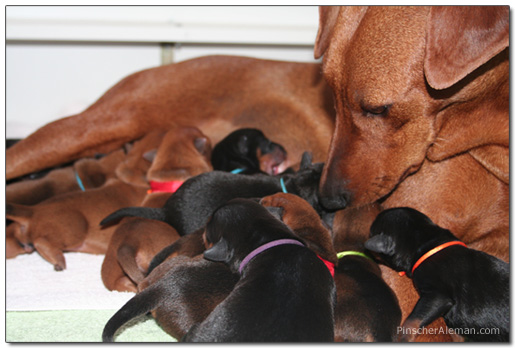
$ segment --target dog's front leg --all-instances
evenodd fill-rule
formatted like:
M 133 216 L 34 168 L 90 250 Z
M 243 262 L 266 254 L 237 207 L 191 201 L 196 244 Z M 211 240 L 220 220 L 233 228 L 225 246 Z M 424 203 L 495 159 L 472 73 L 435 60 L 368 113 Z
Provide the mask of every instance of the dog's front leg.
M 401 342 L 413 342 L 415 339 L 420 329 L 447 313 L 454 303 L 451 299 L 443 295 L 436 293 L 423 293 L 410 314 L 405 321 L 400 332 L 397 337 L 397 340 Z
M 58 248 L 51 244 L 46 238 L 41 237 L 34 240 L 33 244 L 38 253 L 46 260 L 51 263 L 56 271 L 61 271 L 66 268 L 66 264 L 63 252 Z

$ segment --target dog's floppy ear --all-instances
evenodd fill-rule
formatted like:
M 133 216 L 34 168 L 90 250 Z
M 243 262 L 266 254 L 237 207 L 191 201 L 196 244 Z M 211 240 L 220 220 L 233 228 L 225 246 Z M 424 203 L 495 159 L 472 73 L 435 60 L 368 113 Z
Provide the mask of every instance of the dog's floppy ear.
M 334 28 L 336 25 L 340 8 L 339 6 L 319 6 L 319 25 L 316 39 L 315 43 L 314 54 L 315 60 L 321 57 L 327 49 L 331 40 L 333 34 Z
M 394 255 L 395 243 L 392 237 L 388 235 L 382 234 L 373 236 L 364 243 L 365 248 L 371 251 L 391 256 Z
M 211 261 L 222 262 L 228 262 L 231 257 L 231 253 L 228 245 L 226 240 L 222 237 L 221 239 L 210 248 L 206 250 L 203 254 L 204 258 Z
M 284 208 L 282 207 L 268 206 L 264 207 L 267 209 L 269 213 L 279 220 L 282 221 L 282 217 L 284 210 Z
M 427 81 L 431 87 L 438 90 L 448 88 L 482 65 L 509 46 L 509 6 L 433 6 L 430 11 L 427 24 L 426 51 L 424 69 Z

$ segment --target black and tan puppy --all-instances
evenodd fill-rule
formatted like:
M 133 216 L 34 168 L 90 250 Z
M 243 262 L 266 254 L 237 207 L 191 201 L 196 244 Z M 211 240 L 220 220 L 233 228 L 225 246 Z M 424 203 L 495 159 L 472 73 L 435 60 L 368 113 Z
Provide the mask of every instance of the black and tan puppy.
M 449 231 L 433 223 L 427 216 L 416 210 L 409 208 L 392 208 L 384 211 L 378 215 L 371 227 L 370 238 L 365 244 L 366 248 L 376 253 L 383 262 L 395 270 L 405 272 L 411 279 L 421 297 L 404 323 L 400 335 L 400 340 L 414 340 L 419 329 L 429 324 L 439 317 L 443 317 L 448 327 L 471 341 L 509 341 L 510 317 L 509 264 L 481 251 L 469 249 Z
M 392 341 L 397 333 L 397 329 L 401 322 L 401 313 L 397 299 L 395 295 L 382 278 L 380 269 L 377 264 L 363 253 L 364 249 L 363 243 L 367 239 L 371 223 L 379 211 L 376 205 L 359 208 L 349 208 L 336 212 L 334 220 L 332 233 L 322 222 L 315 210 L 305 201 L 300 197 L 290 194 L 278 193 L 261 199 L 261 204 L 268 207 L 279 207 L 282 221 L 298 235 L 306 235 L 306 240 L 315 241 L 314 246 L 307 245 L 325 259 L 335 264 L 334 277 L 337 293 L 337 303 L 334 314 L 335 326 L 335 342 L 383 342 Z
M 237 175 L 225 172 L 215 171 L 201 174 L 185 181 L 174 194 L 170 197 L 162 208 L 135 207 L 123 208 L 107 216 L 100 224 L 105 225 L 126 216 L 134 216 L 163 221 L 175 228 L 180 235 L 186 235 L 192 233 L 205 226 L 209 218 L 217 208 L 234 198 L 259 198 L 286 190 L 288 192 L 299 195 L 317 209 L 321 211 L 317 195 L 318 185 L 323 167 L 323 163 L 311 164 L 311 154 L 305 153 L 302 158 L 301 165 L 299 172 L 277 176 L 261 174 L 249 175 Z
M 180 339 L 190 328 L 193 324 L 202 322 L 220 302 L 222 302 L 231 291 L 238 280 L 238 275 L 233 273 L 226 265 L 205 260 L 202 255 L 192 258 L 180 255 L 167 260 L 161 264 L 144 279 L 138 286 L 139 293 L 130 300 L 109 320 L 104 329 L 102 338 L 104 342 L 113 342 L 116 331 L 126 323 L 135 318 L 151 312 L 161 327 L 174 338 Z
M 291 342 L 295 341 L 306 342 L 334 341 L 333 309 L 336 300 L 335 285 L 330 273 L 322 261 L 296 237 L 292 233 L 288 227 L 276 218 L 264 207 L 252 200 L 235 199 L 216 210 L 206 227 L 206 240 L 215 244 L 203 253 L 206 259 L 227 264 L 232 271 L 240 273 L 240 279 L 229 296 L 216 307 L 202 323 L 194 325 L 182 339 L 188 342 Z
M 237 173 L 247 174 L 264 173 L 275 175 L 280 173 L 287 169 L 282 166 L 286 159 L 287 154 L 284 148 L 280 145 L 269 140 L 260 130 L 252 128 L 242 128 L 231 133 L 216 145 L 213 149 L 211 160 L 214 170 L 226 171 L 228 172 L 237 171 Z

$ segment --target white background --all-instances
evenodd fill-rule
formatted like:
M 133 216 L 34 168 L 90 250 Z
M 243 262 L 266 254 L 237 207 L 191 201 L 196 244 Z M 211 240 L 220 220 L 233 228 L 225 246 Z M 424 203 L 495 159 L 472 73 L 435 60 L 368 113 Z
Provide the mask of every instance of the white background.
M 89 6 L 6 6 L 6 138 L 22 138 L 50 121 L 80 112 L 95 101 L 109 88 L 124 77 L 139 70 L 205 55 L 218 54 L 242 55 L 263 58 L 296 61 L 314 61 L 313 50 L 318 24 L 318 8 L 313 6 Z

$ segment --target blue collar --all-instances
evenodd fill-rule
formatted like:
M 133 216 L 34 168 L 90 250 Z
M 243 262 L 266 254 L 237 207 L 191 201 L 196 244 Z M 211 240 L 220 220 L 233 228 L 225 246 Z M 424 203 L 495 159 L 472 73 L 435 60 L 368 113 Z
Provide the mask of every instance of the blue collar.
M 288 192 L 284 183 L 284 180 L 282 176 L 280 179 L 280 182 L 283 193 L 288 193 Z

